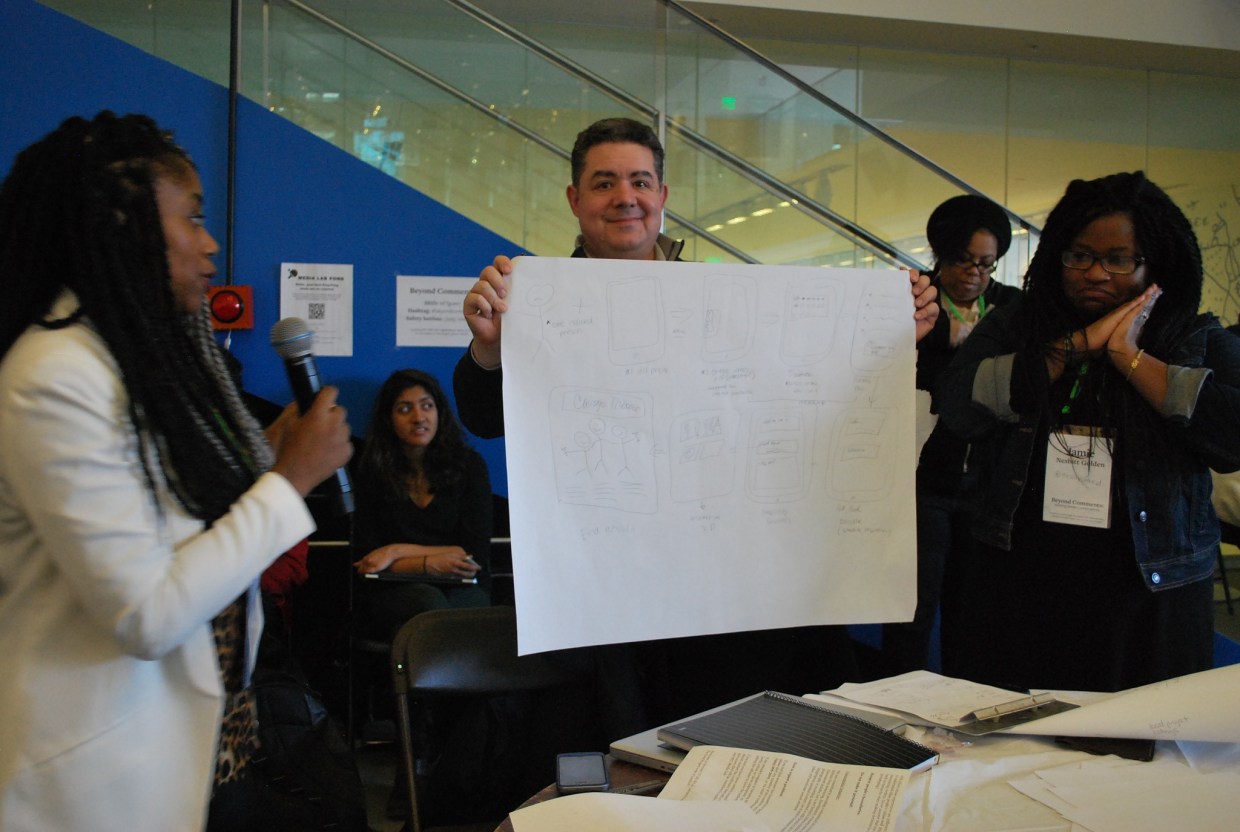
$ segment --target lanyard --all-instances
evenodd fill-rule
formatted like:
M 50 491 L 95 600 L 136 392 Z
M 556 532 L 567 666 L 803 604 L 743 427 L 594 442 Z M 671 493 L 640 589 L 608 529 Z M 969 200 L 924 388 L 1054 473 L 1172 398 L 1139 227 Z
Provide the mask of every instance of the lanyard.
M 962 323 L 967 323 L 964 319 L 960 311 L 946 294 L 942 292 L 941 296 L 944 303 L 953 316 Z M 977 300 L 978 302 L 979 320 L 985 316 L 986 312 L 986 304 L 983 296 L 979 295 Z
M 1078 366 L 1077 374 L 1069 393 L 1068 401 L 1061 409 L 1061 415 L 1068 415 L 1071 411 L 1072 404 L 1079 395 L 1083 377 L 1087 374 L 1089 366 L 1089 361 L 1084 361 Z

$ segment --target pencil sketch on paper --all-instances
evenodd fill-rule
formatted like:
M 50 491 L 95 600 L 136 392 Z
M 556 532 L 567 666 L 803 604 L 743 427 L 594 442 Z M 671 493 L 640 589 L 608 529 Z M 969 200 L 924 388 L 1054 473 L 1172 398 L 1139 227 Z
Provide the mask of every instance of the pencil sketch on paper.
M 810 489 L 816 418 L 814 408 L 788 406 L 763 408 L 751 418 L 747 465 L 746 492 L 753 500 L 761 502 L 786 502 L 803 498 Z
M 549 425 L 554 456 L 558 500 L 569 504 L 598 506 L 628 512 L 651 514 L 658 509 L 658 493 L 653 451 L 653 399 L 649 394 L 579 387 L 553 389 L 549 412 Z
M 735 361 L 749 354 L 754 338 L 757 308 L 757 289 L 752 277 L 722 276 L 707 276 L 705 282 L 701 356 L 707 362 Z
M 617 365 L 630 365 L 652 361 L 662 357 L 664 350 L 663 304 L 659 283 L 650 276 L 611 281 L 607 286 L 607 310 L 610 359 Z
M 894 344 L 901 329 L 907 327 L 908 305 L 904 300 L 881 294 L 872 287 L 865 287 L 858 309 L 851 354 L 852 365 L 857 372 L 871 374 L 885 374 L 891 369 L 895 356 Z
M 517 313 L 528 319 L 537 320 L 536 329 L 538 337 L 527 344 L 522 360 L 529 362 L 536 361 L 544 349 L 552 353 L 557 352 L 549 332 L 551 321 L 558 313 L 555 301 L 555 287 L 550 283 L 536 283 L 525 289 L 523 301 L 529 309 L 523 309 Z M 515 350 L 511 347 L 505 351 L 509 361 L 513 359 Z
M 894 412 L 886 408 L 854 408 L 846 411 L 837 418 L 828 468 L 831 495 L 837 499 L 854 502 L 864 502 L 885 499 L 889 494 L 894 470 L 898 467 L 891 451 L 895 444 L 897 426 Z
M 738 417 L 734 411 L 721 409 L 688 412 L 673 420 L 670 433 L 669 454 L 672 499 L 677 502 L 689 502 L 728 495 L 734 487 L 735 451 Z
M 676 504 L 741 494 L 752 503 L 788 503 L 806 498 L 813 489 L 814 470 L 825 471 L 827 492 L 837 501 L 866 502 L 884 499 L 890 491 L 897 438 L 895 412 L 874 401 L 836 413 L 837 404 L 854 401 L 894 367 L 896 342 L 908 314 L 903 299 L 870 287 L 852 292 L 840 277 L 811 275 L 792 280 L 782 289 L 782 307 L 770 308 L 762 318 L 766 347 L 778 365 L 759 372 L 745 361 L 759 357 L 762 346 L 756 343 L 762 301 L 753 277 L 707 273 L 700 281 L 700 308 L 684 303 L 684 293 L 665 321 L 664 288 L 655 277 L 626 275 L 605 282 L 606 361 L 625 375 L 657 383 L 668 371 L 668 342 L 698 335 L 700 344 L 684 343 L 702 359 L 702 393 L 721 405 L 672 414 L 670 423 L 654 419 L 655 390 L 623 390 L 613 385 L 558 387 L 551 392 L 548 421 L 559 502 L 647 514 L 660 512 L 660 493 Z M 540 315 L 531 357 L 556 351 L 547 340 L 589 331 L 557 319 L 554 287 L 535 283 L 527 291 L 527 311 Z M 852 383 L 823 385 L 824 375 L 811 366 L 827 360 L 838 347 Z M 778 393 L 761 379 L 780 371 Z
M 787 288 L 784 318 L 779 355 L 788 366 L 800 366 L 817 363 L 828 358 L 835 340 L 840 313 L 845 297 L 845 290 L 841 283 L 833 278 L 824 276 L 792 281 Z

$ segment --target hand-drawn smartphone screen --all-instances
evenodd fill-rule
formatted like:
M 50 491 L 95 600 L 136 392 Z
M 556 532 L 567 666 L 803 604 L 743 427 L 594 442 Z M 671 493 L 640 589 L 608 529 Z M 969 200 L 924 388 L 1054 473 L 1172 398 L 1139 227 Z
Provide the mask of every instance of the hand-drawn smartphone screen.
M 611 361 L 618 365 L 627 365 L 651 361 L 662 356 L 664 348 L 662 299 L 658 282 L 652 278 L 633 278 L 609 283 L 607 287 L 608 322 L 608 342 Z
M 713 362 L 733 360 L 743 357 L 750 349 L 754 333 L 757 305 L 756 287 L 752 279 L 726 276 L 707 276 L 705 290 L 705 305 L 703 317 L 703 336 L 702 359 Z
M 557 493 L 560 501 L 640 513 L 654 513 L 657 509 L 657 485 L 652 448 L 653 425 L 652 420 L 653 400 L 650 395 L 593 388 L 572 387 L 553 389 L 550 401 L 549 422 L 555 465 Z
M 858 408 L 846 411 L 838 417 L 828 472 L 831 494 L 837 498 L 853 501 L 868 501 L 882 499 L 888 495 L 895 466 L 891 451 L 895 448 L 897 423 L 890 410 Z
M 747 492 L 752 499 L 765 502 L 779 502 L 800 499 L 807 493 L 810 483 L 810 474 L 813 451 L 813 436 L 814 418 L 813 411 L 807 408 L 786 407 L 762 410 L 755 413 L 751 421 L 747 468 Z
M 863 294 L 855 329 L 851 360 L 854 368 L 859 372 L 884 373 L 890 368 L 894 360 L 895 350 L 892 345 L 901 329 L 910 328 L 912 304 L 901 298 L 880 295 L 875 288 L 867 287 Z
M 738 418 L 736 412 L 720 410 L 704 410 L 683 415 L 672 421 L 669 452 L 672 499 L 678 502 L 690 502 L 730 494 L 734 486 L 735 435 Z
M 817 363 L 827 357 L 834 343 L 840 310 L 844 297 L 843 287 L 834 279 L 823 277 L 795 281 L 789 284 L 787 291 L 786 310 L 779 355 L 787 364 L 795 366 Z

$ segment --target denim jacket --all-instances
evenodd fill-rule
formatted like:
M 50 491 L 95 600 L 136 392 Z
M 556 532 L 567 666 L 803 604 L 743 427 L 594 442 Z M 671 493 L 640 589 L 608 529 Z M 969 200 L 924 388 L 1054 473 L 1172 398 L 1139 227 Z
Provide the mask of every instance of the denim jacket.
M 1222 329 L 1212 315 L 1200 315 L 1188 336 L 1166 356 L 1169 388 L 1161 413 L 1129 389 L 1130 405 L 1122 409 L 1119 446 L 1135 556 L 1149 590 L 1167 589 L 1204 579 L 1212 573 L 1219 541 L 1218 523 L 1211 501 L 1210 469 L 1232 471 L 1240 466 L 1240 338 Z M 1010 550 L 1014 516 L 1034 460 L 1040 413 L 1018 413 L 1012 408 L 1013 370 L 1022 330 L 1019 301 L 986 317 L 959 350 L 951 365 L 943 372 L 935 392 L 942 422 L 963 438 L 984 444 L 973 453 L 975 461 L 989 460 L 974 535 L 980 542 Z

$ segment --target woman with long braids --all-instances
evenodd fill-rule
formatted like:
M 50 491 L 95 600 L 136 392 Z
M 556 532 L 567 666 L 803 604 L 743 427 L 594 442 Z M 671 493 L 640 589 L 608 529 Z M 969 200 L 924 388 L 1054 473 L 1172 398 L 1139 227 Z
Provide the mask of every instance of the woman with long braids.
M 1199 314 L 1203 277 L 1200 249 L 1187 217 L 1161 189 L 1137 172 L 1072 182 L 1050 215 L 1025 279 L 1025 297 L 983 319 L 942 374 L 935 396 L 943 423 L 976 445 L 972 459 L 985 466 L 983 496 L 973 530 L 981 545 L 963 561 L 949 563 L 944 604 L 959 603 L 955 616 L 968 625 L 944 636 L 944 651 L 956 655 L 955 675 L 1007 687 L 1115 691 L 1212 667 L 1212 572 L 1219 540 L 1208 469 L 1231 471 L 1240 465 L 1240 342 L 1208 314 Z
M 0 634 L 6 667 L 0 678 L 0 828 L 7 830 L 182 830 L 251 828 L 250 757 L 254 747 L 254 708 L 248 683 L 262 620 L 256 589 L 263 568 L 314 528 L 302 497 L 349 457 L 348 426 L 331 390 L 325 390 L 304 417 L 289 408 L 265 437 L 242 403 L 213 338 L 204 303 L 218 246 L 203 225 L 201 183 L 189 155 L 148 117 L 103 112 L 90 121 L 75 117 L 20 153 L 0 189 L 0 273 L 5 301 L 0 310 Z
M 489 574 L 487 567 L 492 529 L 493 500 L 486 461 L 467 444 L 437 379 L 419 370 L 406 369 L 391 373 L 377 395 L 360 461 L 352 544 L 357 569 L 360 575 L 384 573 L 407 576 L 408 581 L 364 581 L 359 591 L 359 612 L 376 638 L 389 639 L 412 616 L 431 609 L 489 606 Z

